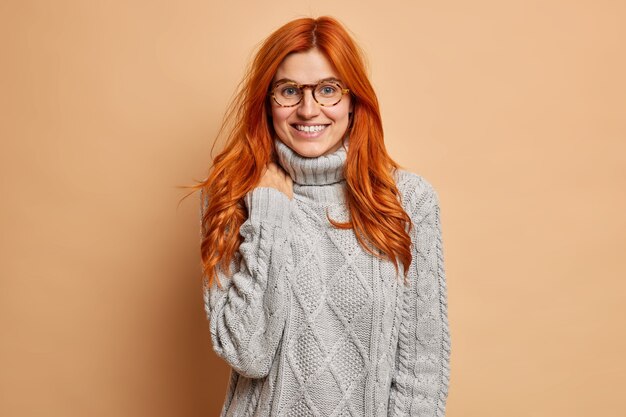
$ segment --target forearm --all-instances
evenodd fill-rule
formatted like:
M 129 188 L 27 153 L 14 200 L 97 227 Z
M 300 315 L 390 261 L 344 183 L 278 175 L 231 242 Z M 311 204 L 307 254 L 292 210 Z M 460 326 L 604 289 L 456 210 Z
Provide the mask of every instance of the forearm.
M 445 275 L 438 198 L 434 190 L 430 189 L 420 198 L 421 204 L 412 217 L 419 220 L 413 229 L 414 256 L 409 285 L 405 290 L 402 308 L 402 322 L 399 330 L 398 351 L 395 374 L 390 401 L 389 416 L 415 416 L 444 417 L 449 383 L 449 365 L 451 346 L 447 310 L 447 288 Z
M 249 208 L 249 218 L 241 226 L 240 233 L 244 239 L 239 248 L 237 264 L 232 263 L 232 276 L 226 277 L 222 271 L 218 269 L 218 276 L 222 289 L 215 283 L 205 291 L 206 308 L 210 323 L 211 334 L 214 350 L 242 375 L 253 378 L 263 377 L 267 374 L 281 338 L 284 324 L 284 305 L 287 295 L 284 289 L 290 261 L 289 238 L 291 232 L 288 221 L 290 210 L 290 201 L 284 194 L 269 188 L 256 188 L 246 196 L 246 203 Z

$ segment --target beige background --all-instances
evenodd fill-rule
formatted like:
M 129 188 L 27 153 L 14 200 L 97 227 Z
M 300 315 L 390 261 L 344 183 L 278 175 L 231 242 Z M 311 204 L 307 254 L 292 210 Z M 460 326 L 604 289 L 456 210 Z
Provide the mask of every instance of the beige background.
M 373 82 L 380 96 L 389 151 L 402 166 L 427 178 L 437 188 L 441 201 L 453 352 L 448 412 L 449 417 L 543 417 L 622 416 L 625 383 L 626 251 L 626 2 L 611 0 L 338 1 L 70 1 L 3 0 L 0 4 L 1 218 L 0 255 L 0 416 L 217 416 L 225 390 L 228 369 L 212 352 L 200 291 L 198 199 L 195 195 L 176 206 L 184 191 L 175 187 L 205 177 L 210 157 L 210 147 L 227 104 L 257 43 L 280 25 L 295 17 L 328 14 L 343 20 L 368 54 Z

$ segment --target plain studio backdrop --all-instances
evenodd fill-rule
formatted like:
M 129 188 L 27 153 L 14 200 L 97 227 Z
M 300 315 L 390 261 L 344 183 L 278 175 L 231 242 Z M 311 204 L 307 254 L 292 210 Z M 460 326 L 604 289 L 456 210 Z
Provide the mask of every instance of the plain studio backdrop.
M 258 43 L 282 24 L 296 17 L 330 15 L 345 23 L 367 54 L 371 79 L 380 98 L 388 150 L 399 164 L 431 181 L 440 194 L 452 343 L 448 417 L 622 417 L 626 367 L 626 263 L 626 3 L 620 0 L 330 1 L 68 1 L 3 0 L 0 6 L 1 216 L 0 259 L 0 416 L 23 417 L 115 416 L 194 417 L 219 415 L 229 369 L 212 351 L 201 295 L 198 195 L 177 203 L 185 192 L 177 187 L 206 177 L 211 146 L 226 108 Z

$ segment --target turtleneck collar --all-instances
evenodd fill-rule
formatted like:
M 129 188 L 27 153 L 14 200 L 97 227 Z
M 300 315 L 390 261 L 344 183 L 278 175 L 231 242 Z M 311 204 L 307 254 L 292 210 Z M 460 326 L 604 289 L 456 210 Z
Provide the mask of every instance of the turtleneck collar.
M 344 167 L 347 157 L 347 151 L 348 141 L 346 137 L 342 147 L 330 154 L 312 158 L 302 157 L 278 139 L 274 139 L 278 162 L 293 180 L 293 188 L 294 196 L 300 200 L 323 204 L 334 203 L 346 204 Z
M 278 139 L 275 139 L 275 146 L 279 162 L 282 167 L 291 177 L 294 183 L 305 186 L 318 185 L 318 186 L 338 183 L 344 180 L 343 168 L 348 154 L 343 146 L 331 154 L 311 158 L 303 157 L 294 151 Z

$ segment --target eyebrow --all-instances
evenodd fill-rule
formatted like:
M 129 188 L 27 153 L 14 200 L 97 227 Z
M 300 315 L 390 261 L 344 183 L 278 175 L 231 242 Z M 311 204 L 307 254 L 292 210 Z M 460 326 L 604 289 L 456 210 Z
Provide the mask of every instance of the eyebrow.
M 317 83 L 312 83 L 315 84 L 323 82 L 336 82 L 343 85 L 343 83 L 341 80 L 334 77 L 330 77 L 317 81 Z M 301 84 L 296 81 L 291 79 L 286 78 L 282 78 L 271 84 L 274 85 L 274 86 L 285 82 L 291 82 L 297 84 Z

